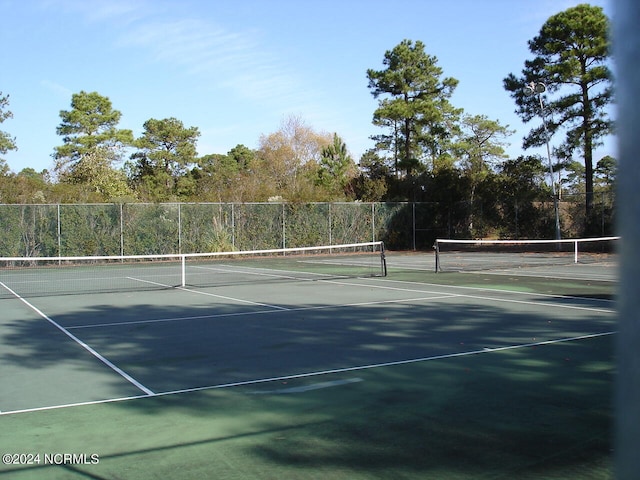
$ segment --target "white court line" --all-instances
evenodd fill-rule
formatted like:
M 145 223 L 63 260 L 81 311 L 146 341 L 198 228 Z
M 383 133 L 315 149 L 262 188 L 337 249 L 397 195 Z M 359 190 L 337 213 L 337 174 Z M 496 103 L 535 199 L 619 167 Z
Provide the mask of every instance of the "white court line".
M 610 331 L 565 338 L 515 345 L 462 352 L 388 362 L 318 371 L 305 373 L 273 377 L 184 389 L 155 393 L 151 395 L 123 397 L 96 401 L 91 401 L 60 405 L 0 412 L 0 416 L 82 406 L 118 402 L 145 398 L 158 397 L 220 389 L 261 384 L 271 382 L 307 378 L 325 375 L 358 371 L 432 361 L 477 355 L 512 350 L 584 340 L 613 335 L 618 333 L 614 331 Z
M 245 303 L 268 307 L 274 310 L 263 310 L 251 312 L 241 312 L 161 319 L 154 319 L 126 322 L 110 322 L 101 324 L 72 326 L 67 329 L 73 329 L 103 327 L 188 320 L 269 314 L 278 311 L 294 312 L 334 308 L 363 306 L 390 303 L 400 303 L 414 301 L 421 301 L 438 300 L 452 298 L 466 298 L 496 302 L 510 303 L 557 308 L 603 313 L 615 313 L 614 309 L 588 307 L 554 304 L 538 301 L 532 301 L 498 298 L 488 296 L 470 295 L 462 293 L 451 293 L 413 288 L 392 287 L 392 286 L 367 283 L 357 283 L 333 280 L 320 280 L 321 283 L 325 283 L 366 288 L 372 288 L 410 293 L 430 294 L 435 296 L 406 299 L 317 306 L 309 307 L 289 308 L 255 302 L 203 292 L 178 287 L 179 289 L 194 293 Z M 545 294 L 540 293 L 500 290 L 476 287 L 450 286 L 434 284 L 428 284 L 377 278 L 366 278 L 367 281 L 382 282 L 389 282 L 445 288 L 479 291 L 548 298 L 552 299 L 583 300 L 599 302 L 613 303 L 613 300 Z M 135 280 L 169 288 L 175 288 L 169 286 L 145 280 L 130 278 Z
M 284 311 L 288 311 L 289 308 L 275 305 L 252 301 L 231 297 L 214 294 L 209 292 L 205 292 L 191 289 L 183 287 L 176 287 L 169 285 L 162 284 L 157 282 L 131 277 L 127 277 L 127 279 L 144 283 L 155 285 L 166 288 L 170 288 L 180 290 L 191 293 L 234 301 L 236 302 L 249 304 L 261 306 Z
M 616 334 L 616 331 L 610 331 L 571 337 L 566 338 L 499 347 L 471 351 L 437 355 L 433 356 L 387 362 L 319 371 L 299 374 L 244 381 L 208 386 L 190 388 L 157 393 L 153 396 L 162 396 L 234 387 L 252 385 L 276 381 L 305 378 L 324 375 L 351 372 L 379 368 L 404 365 L 444 359 L 448 359 L 497 352 L 555 344 L 564 343 L 574 341 L 591 339 Z
M 443 289 L 464 290 L 473 290 L 483 292 L 501 293 L 511 295 L 519 295 L 533 297 L 538 297 L 555 298 L 571 300 L 580 300 L 598 303 L 615 303 L 615 300 L 611 300 L 604 298 L 600 298 L 580 297 L 572 295 L 557 295 L 549 293 L 529 292 L 525 292 L 517 290 L 502 290 L 497 288 L 473 287 L 458 285 L 444 285 L 437 283 L 430 283 L 414 282 L 406 280 L 394 280 L 387 277 L 385 278 L 370 278 L 364 279 L 379 282 L 384 282 L 397 283 L 430 287 L 435 287 Z M 425 290 L 406 289 L 406 291 L 413 292 L 428 292 Z M 378 288 L 388 288 L 402 291 L 405 289 L 382 286 Z M 452 293 L 452 295 L 467 296 L 463 293 Z M 495 298 L 485 297 L 491 300 L 500 300 Z M 445 293 L 443 290 L 436 293 Z M 483 297 L 472 297 L 470 298 L 485 298 Z
M 462 289 L 516 295 L 539 297 L 554 299 L 579 300 L 600 303 L 615 303 L 615 300 L 564 295 L 558 295 L 530 292 L 463 286 L 445 285 L 394 280 L 383 278 L 377 278 L 373 279 L 365 279 L 371 281 L 400 283 L 452 289 Z M 512 300 L 499 298 L 470 295 L 462 293 L 450 293 L 450 295 L 465 298 L 469 298 L 487 300 L 498 302 L 515 303 L 522 303 L 540 306 L 545 306 L 571 309 L 586 310 L 604 313 L 615 313 L 615 309 L 603 309 L 565 305 L 560 305 L 541 302 Z M 329 283 L 395 290 L 401 291 L 440 294 L 447 294 L 443 291 L 434 292 L 436 291 L 411 289 L 407 289 L 382 285 L 360 284 L 347 282 L 329 281 L 322 281 Z
M 615 283 L 619 281 L 615 278 L 612 278 L 611 275 L 601 274 L 592 274 L 586 273 L 581 276 L 555 273 L 556 274 L 534 273 L 525 273 L 515 270 L 508 270 L 485 271 L 462 271 L 457 273 L 469 275 L 486 275 L 509 276 L 529 277 L 534 278 L 560 280 L 568 280 L 587 281 L 591 280 L 608 283 Z
M 344 281 L 318 279 L 317 281 L 324 283 L 391 290 L 395 290 L 404 292 L 425 293 L 439 295 L 449 295 L 467 298 L 486 300 L 497 302 L 512 303 L 518 303 L 528 305 L 541 305 L 558 308 L 592 311 L 602 313 L 613 313 L 613 310 L 601 309 L 586 307 L 550 304 L 542 302 L 537 302 L 468 295 L 460 293 L 448 293 L 441 291 L 433 291 L 392 287 L 381 285 L 363 284 Z M 580 297 L 516 291 L 492 289 L 475 287 L 453 286 L 392 280 L 387 278 L 373 277 L 363 279 L 375 282 L 387 282 L 408 283 L 414 285 L 421 285 L 433 287 L 485 291 L 504 293 L 515 295 L 533 296 L 540 297 L 562 299 L 583 300 L 601 302 L 613 302 L 612 300 L 602 299 L 591 299 L 584 297 Z M 289 308 L 234 298 L 217 295 L 210 293 L 187 289 L 183 287 L 177 288 L 194 293 L 230 300 L 264 306 L 271 308 L 288 311 L 292 309 Z M 133 280 L 149 283 L 168 288 L 173 288 L 171 286 L 145 280 L 128 277 Z
M 260 390 L 249 392 L 250 394 L 261 395 L 278 395 L 287 394 L 304 393 L 310 391 L 346 385 L 346 384 L 357 383 L 364 380 L 358 377 L 354 378 L 322 382 L 296 387 L 283 388 L 274 390 L 266 390 L 260 391 Z
M 118 326 L 124 326 L 140 324 L 169 322 L 221 318 L 258 315 L 272 314 L 279 311 L 271 309 L 269 310 L 264 310 L 241 312 L 224 313 L 182 317 L 176 317 L 119 322 L 110 322 L 98 324 L 92 324 L 71 326 L 65 327 L 68 329 L 79 329 Z M 354 307 L 396 303 L 404 303 L 446 298 L 452 297 L 456 295 L 448 294 L 436 297 L 424 297 L 404 299 L 385 300 L 377 301 L 352 303 L 348 304 L 324 305 L 309 307 L 298 307 L 285 310 L 288 312 L 299 312 L 328 309 L 333 308 Z
M 100 354 L 95 350 L 45 314 L 25 299 L 20 296 L 1 281 L 0 285 L 31 309 L 58 329 L 107 366 L 148 395 L 154 395 L 154 392 L 146 387 L 114 364 Z
M 386 277 L 382 278 L 365 278 L 364 280 L 414 285 L 433 287 L 448 289 L 483 291 L 516 295 L 556 298 L 586 300 L 594 302 L 615 303 L 615 300 L 564 295 L 550 294 L 513 290 L 506 290 L 495 288 L 466 286 L 438 284 L 401 280 L 397 280 Z M 407 289 L 407 291 L 425 291 L 423 290 L 413 290 Z M 383 287 L 380 288 L 388 288 L 392 289 L 394 287 Z M 401 288 L 394 288 L 400 290 L 404 290 Z

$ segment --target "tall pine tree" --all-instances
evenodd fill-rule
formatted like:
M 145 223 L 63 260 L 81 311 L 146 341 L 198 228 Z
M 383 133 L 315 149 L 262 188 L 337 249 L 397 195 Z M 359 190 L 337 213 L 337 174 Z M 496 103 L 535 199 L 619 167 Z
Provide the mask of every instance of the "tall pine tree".
M 373 124 L 388 129 L 386 133 L 372 137 L 377 143 L 377 149 L 390 152 L 396 175 L 401 171 L 413 176 L 430 162 L 432 166 L 448 148 L 450 139 L 455 135 L 457 122 L 461 113 L 461 109 L 456 109 L 448 102 L 459 82 L 453 78 L 442 78 L 442 69 L 438 66 L 436 57 L 426 54 L 423 43 L 419 41 L 404 40 L 392 50 L 385 53 L 383 63 L 386 68 L 382 70 L 368 69 L 367 74 L 371 94 L 380 101 L 373 117 Z
M 504 88 L 510 92 L 518 107 L 516 112 L 526 123 L 540 115 L 540 106 L 537 97 L 525 97 L 525 85 L 532 82 L 545 84 L 548 94 L 544 114 L 550 136 L 562 130 L 566 133 L 563 142 L 555 151 L 560 158 L 569 159 L 578 151 L 584 158 L 587 219 L 591 213 L 593 202 L 593 150 L 602 144 L 603 138 L 612 133 L 613 123 L 608 115 L 607 108 L 613 101 L 613 86 L 612 75 L 609 65 L 611 46 L 609 36 L 610 22 L 600 7 L 582 4 L 550 17 L 542 27 L 538 36 L 529 41 L 529 49 L 534 56 L 532 60 L 527 60 L 520 76 L 509 74 L 504 80 Z M 535 128 L 525 137 L 523 145 L 526 148 L 544 145 L 547 139 L 543 124 Z

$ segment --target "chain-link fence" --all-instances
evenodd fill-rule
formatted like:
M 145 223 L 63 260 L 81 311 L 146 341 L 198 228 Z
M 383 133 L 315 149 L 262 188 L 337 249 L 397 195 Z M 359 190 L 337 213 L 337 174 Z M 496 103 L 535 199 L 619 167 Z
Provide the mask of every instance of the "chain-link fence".
M 0 205 L 0 256 L 62 256 L 163 254 L 265 249 L 365 242 L 383 240 L 389 249 L 430 249 L 435 238 L 554 238 L 554 202 L 519 202 L 507 203 L 495 200 L 490 202 L 420 203 L 309 203 L 299 204 L 275 203 L 121 204 Z M 560 204 L 563 236 L 574 237 L 590 229 L 594 235 L 612 235 L 615 208 L 612 197 L 602 195 L 600 199 L 596 196 L 590 218 L 585 217 L 584 202 L 563 200 Z

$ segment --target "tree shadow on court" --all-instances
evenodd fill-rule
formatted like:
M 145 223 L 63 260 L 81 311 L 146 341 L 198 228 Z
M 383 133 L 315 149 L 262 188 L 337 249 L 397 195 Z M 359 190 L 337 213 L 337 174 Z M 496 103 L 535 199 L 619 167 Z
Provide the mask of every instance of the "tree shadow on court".
M 179 304 L 177 292 L 165 292 L 164 297 L 137 295 L 124 299 L 97 295 L 80 306 L 51 313 L 49 318 L 154 393 L 183 392 L 96 406 L 101 418 L 80 409 L 60 409 L 41 417 L 66 434 L 68 445 L 79 445 L 76 437 L 89 438 L 104 456 L 104 465 L 130 465 L 133 460 L 168 457 L 179 465 L 144 465 L 149 472 L 176 472 L 172 478 L 196 478 L 208 464 L 216 472 L 214 461 L 226 462 L 226 474 L 265 475 L 260 478 L 306 478 L 323 472 L 330 478 L 532 478 L 579 477 L 581 473 L 599 471 L 607 479 L 610 460 L 612 356 L 611 337 L 545 345 L 538 343 L 599 332 L 614 320 L 589 311 L 565 309 L 559 317 L 551 317 L 546 309 L 516 304 L 444 299 L 385 302 L 375 296 L 350 307 L 319 302 L 296 302 L 286 310 L 201 298 L 194 304 Z M 46 393 L 79 381 L 85 383 L 70 393 L 82 395 L 62 403 L 87 402 L 145 394 L 99 360 L 70 337 L 25 307 L 24 316 L 3 322 L 1 365 L 12 367 L 4 385 L 44 370 L 49 375 L 39 389 Z M 25 408 L 46 407 L 55 403 L 34 404 L 25 400 Z M 28 446 L 29 428 L 18 434 Z M 84 426 L 80 434 L 69 425 L 76 422 Z M 513 345 L 526 347 L 490 351 Z
M 533 351 L 510 356 L 505 353 L 436 361 L 409 367 L 394 367 L 392 372 L 376 372 L 375 381 L 379 389 L 370 392 L 369 382 L 355 386 L 363 389 L 351 405 L 345 406 L 334 422 L 308 431 L 302 431 L 283 442 L 265 443 L 254 448 L 258 454 L 283 465 L 320 468 L 331 465 L 390 478 L 477 478 L 582 478 L 586 473 L 606 476 L 609 465 L 611 413 L 609 399 L 611 372 L 606 370 L 586 376 L 583 370 L 598 369 L 589 358 L 577 359 L 572 349 L 564 347 L 554 353 L 554 345 L 537 349 L 549 351 L 542 354 Z M 571 358 L 553 358 L 570 352 Z

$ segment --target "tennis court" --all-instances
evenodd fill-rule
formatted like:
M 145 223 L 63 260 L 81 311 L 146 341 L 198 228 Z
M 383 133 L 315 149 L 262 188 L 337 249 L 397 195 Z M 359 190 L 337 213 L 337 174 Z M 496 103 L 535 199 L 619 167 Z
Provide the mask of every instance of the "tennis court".
M 137 478 L 364 478 L 612 478 L 611 393 L 614 372 L 613 347 L 616 324 L 613 295 L 617 285 L 617 264 L 613 253 L 600 262 L 435 273 L 433 252 L 339 255 L 251 258 L 259 263 L 239 264 L 228 258 L 200 258 L 195 266 L 157 261 L 151 265 L 112 263 L 89 275 L 87 265 L 8 268 L 1 272 L 0 396 L 0 479 Z M 189 271 L 207 272 L 207 279 L 195 280 Z

